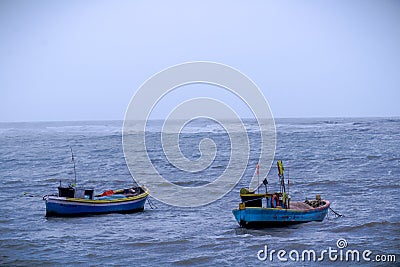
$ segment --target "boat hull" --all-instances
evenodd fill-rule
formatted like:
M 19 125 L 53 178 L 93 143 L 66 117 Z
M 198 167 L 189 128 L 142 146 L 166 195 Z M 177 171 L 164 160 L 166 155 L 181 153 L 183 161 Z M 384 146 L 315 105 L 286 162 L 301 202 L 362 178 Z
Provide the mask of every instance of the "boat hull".
M 84 199 L 70 198 L 49 196 L 45 198 L 46 206 L 46 216 L 78 216 L 94 214 L 119 213 L 128 213 L 140 211 L 144 211 L 144 206 L 148 195 L 147 193 L 140 196 L 132 197 L 128 198 L 112 200 L 86 200 Z
M 325 201 L 326 204 L 320 207 L 306 210 L 299 210 L 279 208 L 271 208 L 251 207 L 247 207 L 243 209 L 235 209 L 232 211 L 236 219 L 240 226 L 248 228 L 269 227 L 275 227 L 288 225 L 293 224 L 304 223 L 314 221 L 323 221 L 328 211 L 330 205 L 330 201 Z

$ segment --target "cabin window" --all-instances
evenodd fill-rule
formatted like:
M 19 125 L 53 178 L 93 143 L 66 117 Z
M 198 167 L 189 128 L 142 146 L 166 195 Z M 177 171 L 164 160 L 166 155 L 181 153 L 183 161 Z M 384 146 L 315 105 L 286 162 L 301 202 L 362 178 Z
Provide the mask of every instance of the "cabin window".
M 93 194 L 94 190 L 92 189 L 86 189 L 84 195 L 85 199 L 89 199 L 92 200 L 93 198 Z

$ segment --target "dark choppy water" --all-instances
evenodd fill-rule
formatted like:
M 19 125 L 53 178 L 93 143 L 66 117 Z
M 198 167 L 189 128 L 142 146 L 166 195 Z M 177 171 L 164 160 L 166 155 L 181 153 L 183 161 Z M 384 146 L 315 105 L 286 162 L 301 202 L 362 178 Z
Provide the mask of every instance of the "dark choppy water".
M 39 196 L 54 193 L 60 179 L 66 184 L 73 181 L 73 171 L 69 151 L 69 143 L 75 151 L 79 185 L 95 186 L 97 192 L 107 189 L 124 187 L 132 181 L 124 159 L 121 143 L 121 122 L 0 123 L 0 181 L 2 193 L 0 197 L 0 265 L 47 266 L 76 265 L 112 265 L 133 266 L 162 264 L 187 266 L 196 265 L 214 266 L 272 264 L 258 261 L 257 252 L 267 244 L 269 249 L 300 250 L 312 249 L 319 251 L 331 247 L 336 248 L 336 241 L 343 237 L 348 243 L 348 249 L 371 250 L 374 254 L 396 254 L 398 264 L 400 260 L 400 219 L 398 203 L 400 199 L 400 119 L 379 118 L 373 119 L 277 119 L 277 144 L 276 159 L 283 159 L 285 165 L 290 166 L 291 192 L 293 200 L 303 200 L 307 197 L 312 198 L 318 193 L 332 201 L 332 207 L 346 217 L 326 219 L 323 223 L 311 223 L 282 228 L 258 230 L 247 230 L 239 228 L 231 212 L 239 203 L 238 191 L 250 180 L 245 178 L 232 192 L 216 202 L 203 207 L 187 209 L 171 207 L 153 200 L 158 208 L 153 210 L 146 204 L 145 212 L 125 215 L 115 214 L 75 218 L 44 218 L 45 208 L 41 197 L 23 197 L 24 192 Z M 190 176 L 175 169 L 163 159 L 161 149 L 157 142 L 160 134 L 150 129 L 149 138 L 153 138 L 150 154 L 158 170 L 175 182 L 188 186 L 196 186 L 213 179 L 220 175 L 229 160 L 229 140 L 220 127 L 202 122 L 190 126 L 181 139 L 183 154 L 196 158 L 198 142 L 203 137 L 213 138 L 218 146 L 217 158 L 213 164 L 202 173 Z M 252 132 L 252 123 L 248 122 L 253 153 L 245 177 L 252 176 L 257 161 L 259 136 L 256 131 Z M 276 182 L 275 174 L 271 174 L 270 182 Z M 275 256 L 273 264 L 280 263 Z M 289 264 L 297 264 L 289 260 Z

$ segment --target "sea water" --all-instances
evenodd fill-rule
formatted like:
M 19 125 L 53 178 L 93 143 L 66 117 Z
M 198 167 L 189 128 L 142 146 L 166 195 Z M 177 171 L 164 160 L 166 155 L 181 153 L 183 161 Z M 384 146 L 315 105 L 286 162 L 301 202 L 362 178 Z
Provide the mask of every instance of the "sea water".
M 314 222 L 280 228 L 258 229 L 244 229 L 239 227 L 230 210 L 238 207 L 240 188 L 248 185 L 249 178 L 253 176 L 259 155 L 260 137 L 255 122 L 250 120 L 245 123 L 249 133 L 251 155 L 243 177 L 232 191 L 220 199 L 208 205 L 194 208 L 171 207 L 152 198 L 153 209 L 147 203 L 144 212 L 129 214 L 115 214 L 70 218 L 46 218 L 43 195 L 56 193 L 60 180 L 64 186 L 75 181 L 69 146 L 74 150 L 78 185 L 94 187 L 97 193 L 110 189 L 123 188 L 134 183 L 126 164 L 122 147 L 122 121 L 77 122 L 1 123 L 0 128 L 0 266 L 112 266 L 177 265 L 182 266 L 243 266 L 288 264 L 297 265 L 295 252 L 288 258 L 291 251 L 315 250 L 318 259 L 306 259 L 301 264 L 317 264 L 322 250 L 337 249 L 337 260 L 332 260 L 326 255 L 322 260 L 329 264 L 365 264 L 386 266 L 400 262 L 400 218 L 398 204 L 400 200 L 400 118 L 331 118 L 326 119 L 276 119 L 277 138 L 275 160 L 281 159 L 290 173 L 290 193 L 293 202 L 313 199 L 317 193 L 332 202 L 331 207 L 344 217 L 335 218 L 332 213 L 322 222 Z M 156 169 L 170 181 L 183 186 L 200 186 L 213 181 L 222 174 L 229 161 L 230 150 L 229 137 L 222 127 L 211 121 L 200 120 L 187 126 L 179 137 L 183 155 L 195 161 L 199 156 L 198 143 L 203 138 L 211 138 L 217 146 L 216 159 L 204 171 L 188 174 L 174 167 L 164 155 L 160 139 L 160 120 L 149 123 L 146 136 L 150 157 Z M 347 250 L 371 251 L 370 262 L 364 260 L 344 262 L 339 255 Z M 270 250 L 284 250 L 287 254 L 279 258 L 276 253 L 260 262 L 266 247 Z M 396 263 L 378 263 L 375 255 L 395 255 Z M 278 183 L 276 171 L 272 168 L 267 180 L 271 189 Z M 340 250 L 338 240 L 348 245 Z

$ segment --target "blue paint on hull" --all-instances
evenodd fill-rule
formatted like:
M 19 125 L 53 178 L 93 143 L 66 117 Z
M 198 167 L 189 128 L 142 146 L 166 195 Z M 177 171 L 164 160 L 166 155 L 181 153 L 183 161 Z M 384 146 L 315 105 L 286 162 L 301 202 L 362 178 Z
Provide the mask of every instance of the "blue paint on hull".
M 313 221 L 323 221 L 328 211 L 330 204 L 327 200 L 325 205 L 317 208 L 306 210 L 297 210 L 283 209 L 269 208 L 249 207 L 242 209 L 235 209 L 232 211 L 238 223 L 243 227 L 259 227 L 278 226 L 282 226 L 290 224 L 303 223 Z
M 69 201 L 68 199 L 54 198 L 49 197 L 46 201 L 46 216 L 78 216 L 92 214 L 117 213 L 128 213 L 137 211 L 141 211 L 144 209 L 144 205 L 147 198 L 147 195 L 143 197 L 138 199 L 122 201 L 115 202 L 111 201 L 108 203 L 97 203 L 93 202 L 89 203 L 74 201 Z

